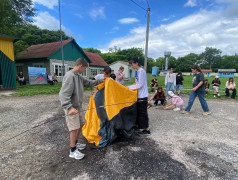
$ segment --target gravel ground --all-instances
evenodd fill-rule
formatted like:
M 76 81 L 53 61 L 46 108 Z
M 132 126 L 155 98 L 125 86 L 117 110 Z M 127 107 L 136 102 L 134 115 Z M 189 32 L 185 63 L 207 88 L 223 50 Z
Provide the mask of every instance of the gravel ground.
M 92 149 L 88 146 L 83 152 L 87 156 L 81 160 L 74 160 L 68 157 L 69 151 L 68 141 L 69 137 L 62 110 L 58 99 L 58 95 L 39 95 L 28 97 L 0 97 L 0 127 L 1 133 L 0 140 L 1 144 L 0 151 L 0 158 L 1 164 L 0 175 L 0 179 L 72 179 L 76 180 L 89 179 L 141 179 L 169 179 L 167 180 L 176 179 L 238 179 L 238 101 L 234 100 L 208 100 L 208 104 L 212 112 L 212 115 L 206 116 L 202 116 L 202 109 L 198 100 L 196 100 L 193 107 L 190 115 L 183 115 L 178 112 L 170 110 L 164 110 L 162 106 L 152 107 L 148 110 L 152 135 L 146 138 L 140 138 L 135 135 L 132 139 L 126 140 L 120 139 L 110 146 L 100 149 Z M 86 110 L 89 99 L 90 92 L 85 92 L 85 102 L 82 107 Z M 25 131 L 26 132 L 6 142 L 5 141 Z M 185 104 L 187 104 L 188 96 L 184 96 Z M 81 142 L 87 143 L 85 139 L 81 137 Z M 36 127 L 39 123 L 44 125 Z

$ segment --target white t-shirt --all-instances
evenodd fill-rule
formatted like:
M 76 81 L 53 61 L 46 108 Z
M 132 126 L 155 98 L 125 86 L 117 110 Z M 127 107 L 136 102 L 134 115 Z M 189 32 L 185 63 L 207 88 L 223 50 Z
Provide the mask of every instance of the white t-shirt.
M 136 84 L 134 85 L 128 86 L 129 89 L 137 89 L 138 91 L 138 98 L 143 98 L 148 97 L 147 79 L 146 73 L 144 69 L 143 68 L 139 68 L 138 72 L 137 70 Z
M 94 80 L 103 79 L 104 78 L 104 74 L 97 74 L 94 78 L 96 79 Z

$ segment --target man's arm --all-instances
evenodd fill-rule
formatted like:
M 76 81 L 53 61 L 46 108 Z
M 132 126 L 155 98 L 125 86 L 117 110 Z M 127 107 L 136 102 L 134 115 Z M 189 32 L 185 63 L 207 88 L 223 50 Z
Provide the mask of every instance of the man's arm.
M 60 91 L 59 96 L 61 104 L 62 107 L 66 110 L 68 110 L 72 108 L 71 97 L 73 92 L 74 86 L 73 81 L 69 82 L 64 82 L 62 83 L 62 87 Z
M 83 79 L 83 83 L 84 87 L 92 87 L 97 85 L 103 82 L 103 80 L 102 79 L 94 80 L 90 80 L 86 78 L 82 77 Z

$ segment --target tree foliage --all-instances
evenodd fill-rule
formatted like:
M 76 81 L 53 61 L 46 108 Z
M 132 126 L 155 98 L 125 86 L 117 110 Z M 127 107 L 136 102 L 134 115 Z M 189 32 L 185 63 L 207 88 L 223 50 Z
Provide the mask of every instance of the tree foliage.
M 33 4 L 32 0 L 1 0 L 0 7 L 0 33 L 11 35 L 15 35 L 12 32 L 12 27 L 15 26 L 19 25 L 26 24 L 33 21 L 29 18 L 35 15 L 35 13 L 36 9 L 33 8 Z
M 32 45 L 39 44 L 54 42 L 59 41 L 60 39 L 60 30 L 56 31 L 44 29 L 41 29 L 34 25 L 28 24 L 24 25 L 14 26 L 12 29 L 14 36 L 19 37 L 20 39 L 20 40 L 14 43 L 14 50 L 15 54 L 16 54 L 24 50 L 28 47 Z M 65 40 L 70 38 L 69 36 L 65 35 L 64 31 L 63 33 L 62 31 L 62 39 Z
M 83 51 L 86 52 L 90 52 L 94 53 L 101 54 L 101 51 L 97 49 L 93 48 L 83 48 Z

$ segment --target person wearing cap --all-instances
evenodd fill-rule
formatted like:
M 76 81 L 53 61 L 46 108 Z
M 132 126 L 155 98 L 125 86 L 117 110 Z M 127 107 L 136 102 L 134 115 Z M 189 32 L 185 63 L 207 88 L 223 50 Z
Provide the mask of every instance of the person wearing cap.
M 175 107 L 173 110 L 176 111 L 180 111 L 184 103 L 183 99 L 179 96 L 174 94 L 172 91 L 168 91 L 168 96 L 169 94 L 170 98 L 169 100 L 170 104 L 166 105 L 165 109 L 167 109 Z
M 215 95 L 220 96 L 219 91 L 219 87 L 221 83 L 219 79 L 219 76 L 216 76 L 214 80 L 213 79 L 212 84 L 214 91 L 214 97 L 215 97 L 217 96 Z
M 130 66 L 134 69 L 137 70 L 137 76 L 135 85 L 131 85 L 127 87 L 132 90 L 138 89 L 137 90 L 138 95 L 137 102 L 137 115 L 136 124 L 141 131 L 139 130 L 137 134 L 140 136 L 149 136 L 150 134 L 149 125 L 149 121 L 147 109 L 148 101 L 148 97 L 147 78 L 146 73 L 144 69 L 141 66 L 137 57 L 133 57 L 129 62 Z
M 200 102 L 203 110 L 203 115 L 209 115 L 212 113 L 209 110 L 207 103 L 205 99 L 205 93 L 204 80 L 204 76 L 199 66 L 197 65 L 193 65 L 191 69 L 194 74 L 193 81 L 193 87 L 191 92 L 190 95 L 189 99 L 188 104 L 184 111 L 180 112 L 183 114 L 190 114 L 190 111 L 192 107 L 194 101 L 197 95 L 198 97 Z

